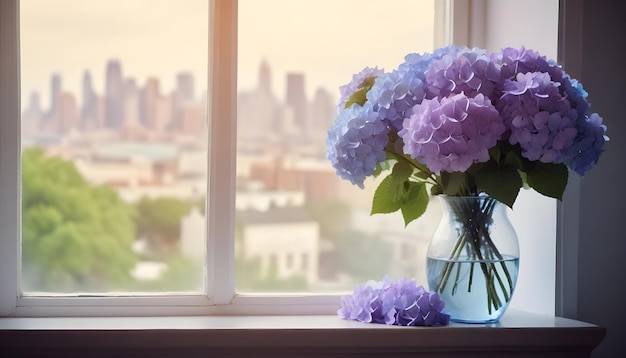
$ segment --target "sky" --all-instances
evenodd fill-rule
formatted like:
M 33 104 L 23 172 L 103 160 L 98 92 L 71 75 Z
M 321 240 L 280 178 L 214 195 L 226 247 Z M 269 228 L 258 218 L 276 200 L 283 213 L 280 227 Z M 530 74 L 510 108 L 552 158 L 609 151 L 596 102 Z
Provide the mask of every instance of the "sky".
M 183 71 L 191 72 L 195 76 L 197 96 L 206 88 L 208 52 L 208 0 L 22 0 L 20 4 L 21 68 L 23 107 L 27 105 L 29 93 L 39 91 L 44 109 L 49 105 L 50 76 L 53 72 L 62 75 L 63 89 L 74 93 L 80 103 L 81 84 L 84 71 L 90 70 L 96 93 L 103 94 L 106 64 L 109 59 L 120 59 L 124 76 L 134 78 L 141 87 L 150 75 L 160 78 L 162 92 L 168 94 L 174 87 L 176 74 Z M 433 0 L 239 0 L 238 59 L 238 85 L 241 90 L 251 89 L 257 85 L 259 64 L 265 59 L 271 68 L 273 89 L 278 98 L 285 98 L 285 77 L 288 72 L 297 72 L 306 74 L 306 92 L 310 99 L 318 87 L 325 88 L 338 97 L 338 87 L 350 81 L 352 75 L 367 66 L 394 70 L 407 53 L 433 51 Z

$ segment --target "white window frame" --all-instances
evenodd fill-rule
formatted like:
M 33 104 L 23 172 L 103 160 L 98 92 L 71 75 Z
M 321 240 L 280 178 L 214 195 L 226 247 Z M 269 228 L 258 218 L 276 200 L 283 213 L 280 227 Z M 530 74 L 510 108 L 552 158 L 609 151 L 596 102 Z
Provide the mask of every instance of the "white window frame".
M 207 269 L 206 293 L 184 295 L 148 294 L 109 296 L 89 295 L 83 296 L 20 297 L 20 208 L 20 120 L 19 0 L 1 0 L 0 5 L 0 292 L 0 317 L 9 316 L 38 317 L 53 316 L 144 316 L 201 315 L 334 314 L 338 306 L 339 294 L 236 294 L 234 282 L 234 245 L 237 67 L 237 0 L 210 0 L 209 37 L 210 41 L 209 68 L 210 117 L 221 120 L 209 120 L 209 169 L 207 204 L 208 235 L 206 268 Z M 480 47 L 485 38 L 481 15 L 485 6 L 485 0 L 435 0 L 435 48 L 452 43 Z
M 28 296 L 20 296 L 20 216 L 21 209 L 20 192 L 20 120 L 19 0 L 2 0 L 0 6 L 0 70 L 2 80 L 0 86 L 0 285 L 0 316 L 141 316 L 164 315 L 263 314 L 334 314 L 339 301 L 339 294 L 236 294 L 234 284 L 234 246 L 236 127 L 237 71 L 237 12 L 238 4 L 236 0 L 210 0 L 209 37 L 210 41 L 209 68 L 210 118 L 220 118 L 220 120 L 209 120 L 210 147 L 208 164 L 209 168 L 207 210 L 208 234 L 212 239 L 207 241 L 207 291 L 203 294 L 174 295 L 141 293 L 137 295 L 123 294 L 116 296 L 86 295 Z M 448 0 L 438 0 L 437 12 L 450 8 Z

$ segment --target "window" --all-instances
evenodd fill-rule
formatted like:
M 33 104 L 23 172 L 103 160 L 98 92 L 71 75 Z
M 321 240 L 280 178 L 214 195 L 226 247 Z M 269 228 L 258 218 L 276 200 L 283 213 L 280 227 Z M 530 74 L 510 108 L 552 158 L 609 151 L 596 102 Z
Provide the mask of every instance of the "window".
M 427 215 L 405 229 L 401 217 L 394 215 L 369 216 L 373 192 L 378 182 L 371 180 L 363 190 L 338 177 L 326 158 L 326 138 L 328 129 L 335 117 L 339 86 L 348 83 L 354 73 L 367 66 L 394 69 L 409 51 L 430 53 L 434 48 L 434 1 L 397 1 L 392 5 L 406 10 L 390 18 L 380 17 L 381 9 L 388 4 L 383 1 L 362 2 L 357 0 L 296 2 L 288 0 L 240 0 L 238 12 L 237 165 L 236 220 L 243 228 L 236 243 L 236 275 L 242 279 L 235 281 L 235 291 L 246 294 L 276 290 L 291 292 L 332 293 L 351 290 L 354 286 L 370 279 L 380 279 L 387 274 L 396 279 L 400 277 L 415 277 L 426 283 L 425 264 L 404 265 L 401 261 L 401 252 L 395 248 L 403 243 L 420 242 L 425 247 L 438 221 L 439 209 L 436 202 Z M 254 260 L 266 254 L 265 249 L 283 258 L 277 271 L 251 270 Z M 296 253 L 307 256 L 306 270 L 293 270 L 298 264 Z M 256 285 L 243 285 L 256 281 Z
M 72 1 L 53 2 L 27 0 L 20 2 L 20 20 L 22 204 L 21 289 L 25 296 L 83 293 L 106 294 L 116 292 L 204 292 L 205 226 L 201 213 L 205 212 L 207 147 L 206 112 L 208 57 L 208 2 L 204 0 L 191 1 L 182 6 L 170 1 L 95 1 L 88 6 Z
M 209 21 L 211 79 L 208 91 L 211 98 L 208 104 L 211 121 L 209 126 L 208 197 L 207 233 L 204 289 L 199 292 L 192 291 L 181 294 L 146 292 L 131 294 L 84 294 L 80 298 L 75 294 L 50 296 L 44 295 L 24 296 L 19 285 L 20 250 L 19 243 L 20 232 L 18 210 L 21 204 L 19 196 L 20 144 L 15 134 L 20 132 L 16 118 L 20 117 L 18 31 L 17 26 L 18 12 L 17 1 L 1 1 L 0 24 L 0 37 L 2 85 L 0 95 L 0 208 L 3 214 L 0 218 L 0 286 L 0 311 L 4 315 L 121 315 L 203 314 L 220 313 L 331 313 L 336 310 L 338 300 L 336 292 L 352 288 L 354 277 L 347 279 L 342 286 L 329 289 L 313 289 L 304 294 L 299 289 L 277 294 L 266 286 L 259 289 L 247 289 L 238 286 L 252 270 L 242 270 L 235 257 L 245 251 L 245 232 L 251 230 L 262 231 L 268 229 L 262 225 L 241 225 L 238 206 L 247 199 L 236 189 L 245 183 L 253 189 L 255 184 L 241 175 L 243 159 L 240 152 L 242 140 L 234 134 L 254 135 L 256 131 L 246 128 L 248 132 L 236 130 L 235 116 L 244 112 L 236 98 L 240 89 L 254 89 L 263 58 L 248 55 L 253 64 L 244 67 L 245 43 L 240 43 L 238 48 L 234 47 L 236 35 L 244 36 L 241 21 L 247 21 L 242 15 L 247 6 L 255 6 L 253 1 L 230 1 L 215 0 L 210 3 L 212 11 Z M 345 83 L 359 67 L 378 65 L 389 69 L 394 68 L 408 51 L 428 51 L 429 48 L 418 49 L 409 35 L 410 45 L 401 46 L 396 56 L 387 65 L 375 57 L 385 52 L 368 45 L 372 52 L 360 56 L 361 64 L 339 66 L 333 75 L 338 82 L 334 86 Z M 293 267 L 302 267 L 304 271 L 321 267 L 330 267 L 337 262 L 308 251 L 293 251 Z M 297 185 L 312 192 L 316 189 L 292 171 L 283 162 L 279 176 L 284 186 Z M 275 195 L 267 200 L 266 210 L 302 203 L 303 197 L 296 195 Z M 299 87 L 308 79 L 322 77 L 320 72 L 316 75 L 307 73 L 306 77 L 296 75 L 286 76 L 283 83 Z M 446 1 L 435 1 L 432 9 L 439 11 L 437 19 L 444 19 L 443 13 L 451 15 L 442 4 L 459 3 Z M 452 40 L 455 36 L 451 31 L 445 32 L 442 20 L 436 32 L 441 39 Z M 277 57 L 267 55 L 266 64 L 275 71 L 280 61 Z M 381 222 L 378 226 L 382 231 L 400 228 L 401 224 Z M 334 242 L 320 242 L 318 250 L 334 250 Z M 326 60 L 348 56 L 330 51 L 325 51 Z M 458 11 L 451 19 L 456 23 L 466 12 Z M 296 108 L 286 109 L 286 118 L 293 118 Z M 285 121 L 296 135 L 298 129 L 294 122 Z M 302 71 L 298 68 L 290 68 L 293 63 L 283 66 L 284 71 Z M 203 217 L 202 212 L 189 212 L 191 218 Z M 374 225 L 377 216 L 360 221 Z M 286 43 L 283 48 L 293 51 L 293 45 Z M 264 171 L 257 169 L 257 177 L 263 177 Z M 247 264 L 254 266 L 255 259 L 251 258 Z M 290 102 L 297 103 L 299 98 L 289 98 Z M 193 243 L 187 243 L 182 247 L 193 247 Z M 446 40 L 442 40 L 435 45 L 442 46 Z M 336 11 L 337 3 L 329 5 Z M 316 98 L 311 95 L 304 90 L 308 98 Z M 412 0 L 407 6 L 416 6 Z M 310 43 L 311 47 L 323 45 Z M 277 266 L 282 261 L 277 257 Z M 270 256 L 264 256 L 268 263 Z M 303 260 L 298 264 L 299 255 Z M 255 148 L 243 148 L 251 151 Z

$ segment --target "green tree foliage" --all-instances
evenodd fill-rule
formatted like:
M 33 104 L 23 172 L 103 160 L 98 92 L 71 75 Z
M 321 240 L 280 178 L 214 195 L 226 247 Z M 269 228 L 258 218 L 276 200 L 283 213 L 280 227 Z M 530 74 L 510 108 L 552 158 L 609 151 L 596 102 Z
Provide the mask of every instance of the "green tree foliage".
M 204 264 L 201 260 L 197 260 L 178 254 L 171 256 L 167 261 L 167 268 L 161 277 L 152 281 L 141 281 L 136 283 L 137 290 L 144 291 L 171 292 L 199 292 L 203 291 L 205 278 L 204 273 Z
M 136 204 L 137 218 L 137 226 L 138 236 L 147 239 L 156 257 L 157 258 L 168 257 L 178 251 L 178 245 L 180 241 L 181 221 L 183 216 L 188 215 L 193 205 L 198 205 L 198 203 L 172 198 L 143 198 Z
M 123 202 L 111 188 L 104 186 L 96 186 L 86 182 L 71 162 L 55 157 L 47 157 L 41 149 L 25 149 L 22 155 L 22 243 L 23 288 L 28 290 L 66 292 L 79 291 L 105 291 L 122 289 L 132 282 L 130 271 L 138 259 L 131 249 L 135 231 L 132 207 Z

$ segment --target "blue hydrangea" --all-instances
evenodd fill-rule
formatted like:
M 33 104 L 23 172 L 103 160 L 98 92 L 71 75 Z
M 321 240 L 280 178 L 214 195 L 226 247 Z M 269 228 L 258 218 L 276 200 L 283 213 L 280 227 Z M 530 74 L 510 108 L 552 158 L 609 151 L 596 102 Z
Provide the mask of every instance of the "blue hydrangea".
M 389 129 L 384 122 L 373 109 L 371 103 L 367 102 L 362 106 L 355 104 L 341 111 L 335 121 L 328 130 L 327 144 L 327 157 L 339 176 L 362 188 L 364 180 L 374 172 L 377 164 L 386 159 L 385 146 L 389 143 L 388 133 Z
M 590 117 L 586 117 L 581 121 L 579 120 L 577 124 L 578 133 L 572 146 L 568 148 L 565 154 L 568 166 L 582 176 L 595 165 L 597 164 L 600 156 L 604 151 L 604 143 L 610 139 L 605 134 L 607 127 L 602 123 L 602 119 L 597 113 L 593 113 Z
M 432 61 L 450 53 L 454 53 L 459 50 L 453 46 L 439 49 L 433 53 L 418 54 L 414 53 L 405 56 L 405 61 L 395 70 L 380 76 L 376 80 L 372 88 L 367 94 L 367 99 L 382 118 L 389 122 L 392 127 L 397 130 L 402 129 L 402 121 L 409 115 L 411 110 L 414 105 L 421 103 L 425 96 L 424 83 L 424 73 L 429 67 Z
M 383 74 L 384 74 L 384 70 L 373 67 L 375 68 L 366 67 L 358 73 L 353 75 L 352 80 L 347 84 L 339 87 L 340 93 L 340 98 L 338 102 L 338 112 L 344 109 L 351 96 L 356 92 L 359 91 L 365 80 L 369 78 L 376 78 Z
M 448 325 L 450 318 L 444 311 L 445 305 L 437 293 L 425 290 L 423 286 L 418 286 L 415 280 L 409 280 L 401 278 L 396 282 L 392 282 L 388 277 L 384 277 L 382 281 L 377 282 L 371 281 L 364 285 L 358 285 L 352 294 L 342 296 L 341 305 L 337 312 L 340 317 L 367 323 L 377 323 L 390 325 L 413 326 L 427 326 Z

